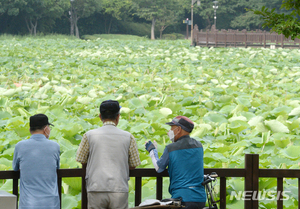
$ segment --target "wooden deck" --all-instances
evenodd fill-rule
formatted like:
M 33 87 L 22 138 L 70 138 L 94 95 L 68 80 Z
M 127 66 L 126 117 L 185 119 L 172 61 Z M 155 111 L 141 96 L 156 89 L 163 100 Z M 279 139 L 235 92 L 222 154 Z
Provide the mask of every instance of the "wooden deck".
M 193 31 L 193 41 L 194 45 L 198 46 L 213 47 L 250 47 L 279 48 L 277 47 L 286 48 L 300 48 L 300 40 L 296 38 L 294 41 L 289 38 L 285 38 L 284 35 L 260 30 L 253 31 L 241 30 L 243 31 L 235 30 L 217 30 L 213 28 L 205 31 L 201 30 L 199 31 L 196 24 Z

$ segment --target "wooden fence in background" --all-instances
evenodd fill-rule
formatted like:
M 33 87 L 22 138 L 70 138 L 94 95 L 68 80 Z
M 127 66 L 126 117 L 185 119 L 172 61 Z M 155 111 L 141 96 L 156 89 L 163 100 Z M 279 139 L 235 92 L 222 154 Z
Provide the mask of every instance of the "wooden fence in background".
M 283 209 L 283 178 L 298 178 L 298 200 L 300 200 L 300 169 L 259 169 L 259 154 L 245 154 L 245 168 L 210 168 L 204 169 L 204 174 L 210 174 L 211 172 L 215 172 L 219 175 L 218 179 L 220 182 L 220 209 L 226 209 L 226 179 L 232 177 L 240 177 L 244 178 L 245 185 L 244 189 L 249 193 L 246 194 L 254 194 L 249 199 L 244 201 L 244 209 L 258 209 L 259 203 L 259 178 L 277 178 L 277 190 L 276 195 L 277 205 L 277 209 Z M 156 199 L 162 199 L 163 195 L 163 177 L 168 177 L 168 172 L 157 173 L 154 169 L 136 169 L 130 171 L 130 177 L 135 177 L 135 206 L 139 205 L 142 200 L 142 177 L 156 177 Z M 59 193 L 61 197 L 62 178 L 75 177 L 80 177 L 82 182 L 82 190 L 81 195 L 82 199 L 81 204 L 82 209 L 87 209 L 87 195 L 85 187 L 85 168 L 79 169 L 58 169 L 58 177 Z M 13 194 L 18 195 L 18 188 L 19 172 L 13 171 L 0 171 L 0 179 L 13 179 Z M 300 209 L 300 204 L 298 204 L 298 209 Z M 239 191 L 236 191 L 237 194 Z
M 199 30 L 196 24 L 193 31 L 193 41 L 194 45 L 200 46 L 211 47 L 255 47 L 274 48 L 278 47 L 287 48 L 300 48 L 300 40 L 296 38 L 294 41 L 289 38 L 285 38 L 284 35 L 260 30 L 252 31 L 248 31 L 245 29 L 241 31 L 237 30 L 218 30 L 214 29 L 214 25 L 210 30 L 202 31 L 204 30 Z

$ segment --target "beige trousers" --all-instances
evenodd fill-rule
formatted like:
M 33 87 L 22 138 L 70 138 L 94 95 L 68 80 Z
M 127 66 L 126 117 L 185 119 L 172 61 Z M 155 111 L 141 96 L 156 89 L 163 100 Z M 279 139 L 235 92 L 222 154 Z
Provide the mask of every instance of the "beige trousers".
M 95 192 L 88 192 L 88 209 L 128 209 L 128 193 L 115 193 Z

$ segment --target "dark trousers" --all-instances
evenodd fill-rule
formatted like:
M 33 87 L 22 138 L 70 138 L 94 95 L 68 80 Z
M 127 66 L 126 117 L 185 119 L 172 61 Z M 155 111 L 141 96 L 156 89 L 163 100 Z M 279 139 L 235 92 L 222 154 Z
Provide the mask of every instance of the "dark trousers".
M 182 202 L 181 205 L 186 206 L 182 208 L 186 209 L 201 209 L 205 207 L 205 202 Z

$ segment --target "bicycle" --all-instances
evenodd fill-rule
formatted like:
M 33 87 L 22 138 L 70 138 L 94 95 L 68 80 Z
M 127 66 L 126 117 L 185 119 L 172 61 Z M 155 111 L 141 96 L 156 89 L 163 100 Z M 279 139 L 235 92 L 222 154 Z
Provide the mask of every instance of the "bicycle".
M 220 201 L 217 201 L 216 199 L 216 195 L 214 189 L 215 186 L 217 182 L 217 177 L 218 177 L 217 173 L 213 172 L 210 174 L 204 175 L 204 179 L 202 183 L 202 184 L 205 188 L 206 193 L 207 197 L 208 204 L 209 206 L 202 209 L 218 209 L 218 207 L 216 203 Z M 215 182 L 214 184 L 212 183 Z
M 205 207 L 202 209 L 218 209 L 218 207 L 216 203 L 220 201 L 217 201 L 216 199 L 216 195 L 214 189 L 215 186 L 217 182 L 217 177 L 218 177 L 217 173 L 213 172 L 209 175 L 210 174 L 204 175 L 204 178 L 202 183 L 201 183 L 205 188 L 206 193 L 209 207 Z M 162 199 L 161 201 L 157 200 L 150 200 L 142 206 L 149 204 L 147 205 L 152 207 L 153 208 L 156 207 L 156 208 L 163 207 L 161 206 L 166 207 L 166 205 L 173 208 L 182 208 L 184 209 L 184 206 L 181 206 L 181 203 L 182 199 L 180 198 L 175 198 L 177 199 L 172 198 L 168 198 L 166 199 Z M 167 204 L 162 204 L 160 203 L 165 203 L 168 202 Z M 157 203 L 157 205 L 155 204 L 153 203 Z M 141 203 L 140 206 L 142 205 Z M 145 209 L 147 208 L 146 206 Z M 214 185 L 213 183 L 214 181 Z

